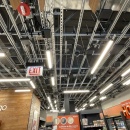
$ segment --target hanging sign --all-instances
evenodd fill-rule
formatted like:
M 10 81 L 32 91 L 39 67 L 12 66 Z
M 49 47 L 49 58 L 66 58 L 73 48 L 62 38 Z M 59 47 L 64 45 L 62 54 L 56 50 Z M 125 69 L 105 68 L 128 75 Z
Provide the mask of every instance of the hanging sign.
M 31 11 L 30 12 L 30 8 L 28 4 L 24 2 L 21 2 L 17 9 L 20 14 L 24 16 L 29 16 Z
M 79 116 L 77 115 L 66 115 L 64 116 L 58 116 L 57 123 L 57 130 L 80 130 Z
M 126 101 L 121 103 L 121 105 L 123 109 L 123 113 L 126 118 L 126 119 L 130 119 L 130 100 L 128 100 Z
M 26 76 L 42 76 L 43 74 L 43 66 L 28 66 L 27 69 Z

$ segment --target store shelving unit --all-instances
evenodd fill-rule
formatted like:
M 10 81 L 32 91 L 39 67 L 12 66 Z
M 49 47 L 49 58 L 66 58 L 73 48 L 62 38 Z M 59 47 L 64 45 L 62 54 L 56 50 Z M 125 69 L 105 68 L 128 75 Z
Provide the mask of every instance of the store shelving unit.
M 78 114 L 80 114 L 81 130 L 103 130 L 104 125 L 98 124 L 93 123 L 100 120 L 101 120 L 100 115 L 101 111 L 102 113 L 101 109 L 94 109 L 90 110 L 86 110 L 82 111 Z

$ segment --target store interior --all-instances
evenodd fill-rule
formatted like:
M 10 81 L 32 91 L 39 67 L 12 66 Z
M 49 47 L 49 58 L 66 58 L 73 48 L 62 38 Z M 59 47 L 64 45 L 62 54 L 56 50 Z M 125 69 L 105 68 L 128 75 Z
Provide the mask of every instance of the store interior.
M 130 130 L 130 0 L 0 0 L 0 130 Z

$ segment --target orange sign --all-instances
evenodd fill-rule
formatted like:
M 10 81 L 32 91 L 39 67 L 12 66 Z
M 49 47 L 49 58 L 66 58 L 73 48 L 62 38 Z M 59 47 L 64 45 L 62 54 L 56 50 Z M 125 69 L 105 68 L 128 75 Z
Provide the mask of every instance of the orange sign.
M 51 116 L 47 116 L 46 118 L 46 122 L 53 122 L 53 117 Z
M 57 130 L 80 130 L 79 116 L 77 115 L 67 115 L 63 116 L 58 116 L 58 118 L 57 121 L 58 119 L 57 124 Z
M 129 119 L 130 119 L 130 100 L 128 100 L 126 101 L 121 103 L 123 109 L 123 113 L 126 118 Z

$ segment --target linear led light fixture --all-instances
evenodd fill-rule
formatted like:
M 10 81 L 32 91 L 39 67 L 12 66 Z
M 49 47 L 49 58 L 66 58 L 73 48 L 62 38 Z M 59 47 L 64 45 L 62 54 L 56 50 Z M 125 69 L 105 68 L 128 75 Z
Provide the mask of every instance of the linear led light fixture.
M 94 101 L 97 97 L 98 96 L 94 96 L 94 97 L 90 99 L 90 102 Z
M 52 86 L 55 86 L 55 78 L 53 77 L 51 77 L 51 82 Z
M 48 96 L 47 98 L 50 105 L 52 109 L 53 111 L 54 109 L 54 108 L 51 101 L 51 98 Z
M 121 76 L 123 77 L 130 73 L 130 68 L 128 69 L 123 73 L 122 74 Z
M 86 107 L 87 106 L 87 102 L 86 104 L 83 104 L 83 107 Z
M 49 70 L 50 68 L 51 70 L 53 66 L 52 63 L 52 59 L 51 52 L 52 51 L 48 50 L 46 52 L 47 62 Z
M 99 57 L 97 61 L 91 71 L 91 74 L 95 74 L 94 73 L 98 67 L 105 56 L 109 50 L 112 45 L 114 41 L 113 40 L 109 40 L 103 51 Z
M 81 109 L 81 110 L 85 110 L 85 107 Z
M 122 84 L 124 85 L 130 85 L 130 79 L 129 79 Z
M 55 99 L 54 101 L 55 105 L 57 101 Z
M 89 93 L 91 91 L 87 90 L 66 90 L 68 91 L 63 91 L 64 95 L 65 94 L 78 93 Z
M 90 104 L 90 107 L 92 107 L 96 104 Z
M 32 82 L 34 81 L 30 81 L 30 83 L 33 89 L 35 89 L 36 88 L 34 83 Z
M 109 88 L 113 86 L 112 82 L 111 84 L 110 84 L 102 90 L 101 89 L 100 94 L 102 94 L 109 89 Z
M 65 109 L 61 109 L 61 112 L 65 112 Z
M 8 78 L 6 79 L 0 79 L 0 82 L 24 82 L 28 81 L 31 85 L 34 90 L 36 88 L 34 82 L 33 84 L 33 80 L 32 82 L 30 78 Z
M 59 112 L 59 110 L 52 110 L 54 109 L 50 110 L 50 112 Z
M 0 79 L 0 82 L 19 82 L 30 81 L 30 78 L 10 78 L 12 79 L 9 78 L 7 79 Z
M 0 53 L 0 57 L 5 57 L 5 53 Z
M 15 92 L 30 92 L 32 90 L 28 89 L 25 89 L 21 90 L 15 90 Z
M 102 101 L 106 99 L 108 97 L 104 96 L 103 96 L 99 99 Z

